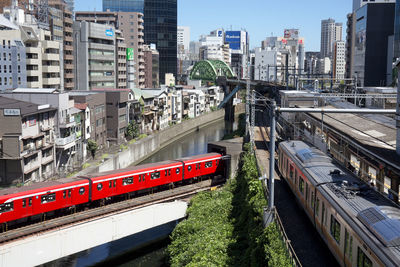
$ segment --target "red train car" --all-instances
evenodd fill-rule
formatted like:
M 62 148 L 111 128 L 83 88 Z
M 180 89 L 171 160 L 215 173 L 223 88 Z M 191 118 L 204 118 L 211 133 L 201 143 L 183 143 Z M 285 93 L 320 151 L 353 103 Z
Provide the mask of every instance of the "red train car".
M 4 189 L 0 190 L 0 223 L 3 223 L 45 213 L 52 211 L 70 207 L 76 205 L 80 205 L 89 201 L 89 180 L 78 178 L 67 178 L 49 182 L 37 183 L 30 186 L 15 188 Z
M 60 179 L 56 181 L 37 183 L 30 186 L 0 190 L 0 224 L 18 220 L 24 218 L 29 217 L 84 204 L 88 204 L 100 200 L 130 193 L 192 179 L 196 177 L 222 173 L 224 169 L 223 156 L 217 153 L 208 153 L 210 154 L 201 155 L 174 160 L 142 165 L 118 170 L 81 177 L 64 179 Z

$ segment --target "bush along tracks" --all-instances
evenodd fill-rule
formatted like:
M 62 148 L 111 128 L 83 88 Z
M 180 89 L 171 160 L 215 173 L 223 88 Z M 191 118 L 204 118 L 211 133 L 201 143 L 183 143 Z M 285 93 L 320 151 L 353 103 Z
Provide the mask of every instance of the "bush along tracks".
M 171 242 L 167 250 L 171 266 L 290 266 L 290 261 L 287 256 L 285 247 L 277 227 L 273 222 L 266 230 L 263 226 L 263 208 L 267 205 L 261 183 L 258 179 L 258 175 L 255 156 L 249 152 L 245 152 L 242 156 L 241 165 L 236 178 L 231 180 L 220 190 L 200 193 L 193 198 L 187 212 L 189 217 L 180 223 L 171 234 Z

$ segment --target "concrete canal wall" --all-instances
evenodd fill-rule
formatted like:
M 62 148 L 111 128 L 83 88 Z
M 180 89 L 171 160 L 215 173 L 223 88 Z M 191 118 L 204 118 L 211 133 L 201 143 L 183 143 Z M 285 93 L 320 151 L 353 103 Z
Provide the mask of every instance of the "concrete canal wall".
M 108 171 L 116 169 L 125 168 L 133 164 L 139 163 L 169 144 L 188 134 L 189 134 L 203 127 L 224 119 L 225 112 L 223 109 L 206 114 L 196 118 L 184 121 L 180 124 L 175 125 L 164 130 L 153 134 L 132 144 L 128 145 L 126 149 L 114 155 L 110 155 L 104 162 L 96 166 L 91 166 L 79 172 L 74 176 L 82 176 L 89 174 Z M 243 113 L 244 109 L 243 105 L 236 107 L 236 115 Z

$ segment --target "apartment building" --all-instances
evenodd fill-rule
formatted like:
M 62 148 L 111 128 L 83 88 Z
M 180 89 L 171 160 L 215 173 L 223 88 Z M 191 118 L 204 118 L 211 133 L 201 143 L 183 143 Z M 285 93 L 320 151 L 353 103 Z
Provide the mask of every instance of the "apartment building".
M 60 66 L 62 62 L 60 59 L 60 52 L 62 49 L 62 44 L 56 41 L 52 41 L 51 35 L 50 31 L 41 29 L 34 25 L 30 26 L 20 26 L 21 34 L 21 38 L 25 45 L 26 49 L 26 58 L 27 80 L 27 87 L 32 88 L 50 88 L 61 89 L 61 81 L 60 74 L 61 70 Z
M 121 31 L 120 30 L 116 30 L 116 46 L 117 54 L 116 52 L 117 73 L 117 88 L 120 89 L 126 89 L 127 87 L 127 49 L 124 38 Z
M 144 53 L 145 67 L 145 88 L 158 88 L 159 86 L 159 53 L 156 49 L 155 46 L 152 46 L 144 45 L 144 50 L 143 48 Z
M 0 91 L 20 87 L 27 87 L 26 64 L 26 51 L 25 47 L 20 38 L 20 33 L 18 27 L 15 26 L 15 28 L 0 31 Z
M 74 90 L 74 65 L 73 42 L 73 36 L 72 38 L 73 30 L 73 14 L 70 8 L 64 0 L 48 0 L 48 3 L 51 8 L 49 8 L 50 22 L 50 28 L 53 36 L 53 40 L 58 41 L 63 44 L 63 62 L 62 66 L 63 80 L 63 85 L 65 90 Z
M 30 181 L 41 181 L 55 174 L 55 142 L 54 127 L 56 123 L 56 109 L 52 108 L 48 104 L 44 105 L 40 105 L 8 98 L 0 96 L 0 124 L 8 127 L 0 127 L 0 184 L 7 185 Z
M 57 170 L 64 171 L 68 171 L 75 164 L 79 163 L 82 159 L 81 157 L 83 148 L 82 141 L 82 123 L 83 117 L 80 110 L 74 107 L 74 101 L 69 99 L 69 93 L 61 92 L 55 89 L 41 89 L 17 88 L 17 89 L 3 93 L 2 96 L 15 99 L 20 101 L 24 101 L 34 103 L 38 105 L 43 105 L 48 104 L 53 108 L 57 108 L 56 124 L 54 128 L 56 149 L 56 164 Z

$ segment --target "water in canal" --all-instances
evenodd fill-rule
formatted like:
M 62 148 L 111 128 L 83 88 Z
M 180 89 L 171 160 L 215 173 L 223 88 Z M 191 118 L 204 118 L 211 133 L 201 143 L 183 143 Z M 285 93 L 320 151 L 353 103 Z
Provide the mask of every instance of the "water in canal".
M 168 236 L 172 231 L 175 226 L 175 222 L 151 230 L 91 249 L 58 260 L 44 265 L 45 267 L 56 266 L 151 266 L 165 266 L 165 252 L 168 241 Z M 215 141 L 220 141 L 223 137 L 225 133 L 225 126 L 224 121 L 219 121 L 182 138 L 162 149 L 152 156 L 141 163 L 148 163 L 184 157 L 198 154 L 207 153 L 207 143 Z

